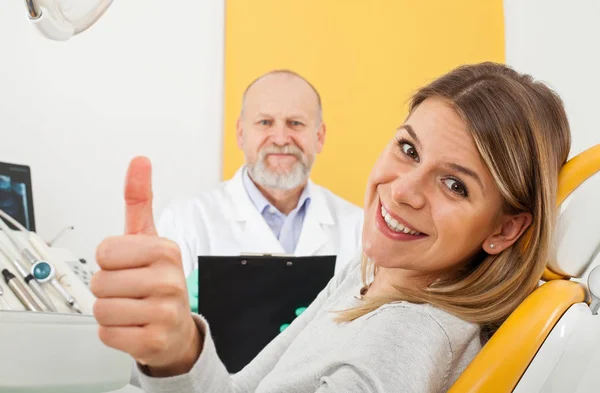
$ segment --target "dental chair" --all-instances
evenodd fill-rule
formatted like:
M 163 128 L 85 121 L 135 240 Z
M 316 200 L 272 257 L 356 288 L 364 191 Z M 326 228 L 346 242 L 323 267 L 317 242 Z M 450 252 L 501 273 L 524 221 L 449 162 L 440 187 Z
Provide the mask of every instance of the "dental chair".
M 540 285 L 510 316 L 486 344 L 448 392 L 453 393 L 525 393 L 552 392 L 585 393 L 600 392 L 600 318 L 597 314 L 600 295 L 600 178 L 600 145 L 596 145 L 569 160 L 561 170 L 559 178 L 558 201 L 560 212 L 552 258 L 548 263 Z

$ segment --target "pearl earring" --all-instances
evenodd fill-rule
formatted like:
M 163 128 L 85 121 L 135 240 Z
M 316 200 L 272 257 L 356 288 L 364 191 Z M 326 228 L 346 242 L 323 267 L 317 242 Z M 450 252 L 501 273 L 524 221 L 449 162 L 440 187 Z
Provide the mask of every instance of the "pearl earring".
M 495 248 L 495 244 L 490 244 L 490 248 Z

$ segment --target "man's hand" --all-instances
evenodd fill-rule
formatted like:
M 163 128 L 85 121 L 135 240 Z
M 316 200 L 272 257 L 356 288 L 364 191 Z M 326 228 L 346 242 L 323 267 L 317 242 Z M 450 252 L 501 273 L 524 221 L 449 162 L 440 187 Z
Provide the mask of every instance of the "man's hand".
M 110 347 L 129 353 L 139 363 L 147 367 L 148 373 L 157 378 L 187 373 L 199 357 L 203 341 L 191 314 L 179 247 L 173 242 L 158 237 L 153 218 L 152 203 L 151 166 L 149 159 L 138 157 L 131 161 L 126 178 L 125 193 L 125 235 L 106 238 L 97 249 L 96 259 L 101 270 L 94 274 L 90 286 L 93 293 L 97 298 L 94 308 L 94 315 L 100 326 L 98 334 L 103 343 Z

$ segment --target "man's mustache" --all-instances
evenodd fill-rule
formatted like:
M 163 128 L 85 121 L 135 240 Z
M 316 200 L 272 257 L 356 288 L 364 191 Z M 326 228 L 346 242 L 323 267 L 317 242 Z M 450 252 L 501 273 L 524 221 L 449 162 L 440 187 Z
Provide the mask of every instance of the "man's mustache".
M 303 154 L 301 149 L 297 145 L 293 144 L 288 144 L 283 146 L 275 145 L 271 145 L 264 148 L 260 151 L 260 159 L 263 160 L 267 155 L 274 154 L 287 154 L 295 156 L 298 160 L 303 161 Z

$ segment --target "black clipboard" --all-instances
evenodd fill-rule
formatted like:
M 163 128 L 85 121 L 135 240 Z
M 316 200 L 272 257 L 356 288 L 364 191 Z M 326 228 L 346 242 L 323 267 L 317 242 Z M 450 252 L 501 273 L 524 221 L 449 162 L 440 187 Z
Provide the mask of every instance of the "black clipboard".
M 198 313 L 207 319 L 218 355 L 230 373 L 238 372 L 246 365 L 271 341 L 281 332 L 282 326 L 291 323 L 297 316 L 298 309 L 308 306 L 326 286 L 334 274 L 336 256 L 285 257 L 265 255 L 266 256 L 198 256 Z

